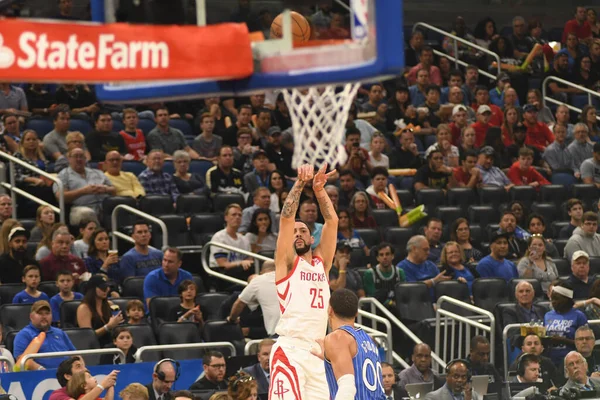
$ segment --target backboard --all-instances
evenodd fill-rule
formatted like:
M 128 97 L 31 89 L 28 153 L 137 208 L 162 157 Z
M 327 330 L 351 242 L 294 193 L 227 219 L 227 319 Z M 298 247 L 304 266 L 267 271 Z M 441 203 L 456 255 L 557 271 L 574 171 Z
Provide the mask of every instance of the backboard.
M 311 41 L 301 46 L 291 43 L 291 35 L 285 35 L 291 31 L 291 19 L 284 18 L 284 38 L 279 40 L 268 39 L 262 42 L 254 42 L 252 46 L 255 64 L 254 73 L 246 79 L 216 81 L 212 80 L 160 81 L 97 85 L 96 92 L 98 98 L 104 102 L 125 103 L 149 100 L 170 100 L 220 96 L 241 96 L 261 91 L 295 87 L 307 87 L 358 81 L 366 81 L 399 75 L 404 65 L 402 0 L 351 0 L 348 8 L 352 38 L 345 40 L 323 40 Z M 214 19 L 211 14 L 219 6 L 237 7 L 237 1 L 220 0 L 218 5 L 212 0 L 196 0 L 196 21 L 202 26 L 208 18 L 210 26 Z M 91 0 L 93 20 L 100 22 L 114 21 L 115 10 L 111 9 L 113 2 L 109 0 Z M 260 13 L 268 11 L 274 16 L 283 10 L 283 0 L 262 1 Z M 128 0 L 134 4 L 139 4 L 149 0 Z M 318 27 L 311 23 L 312 27 L 316 32 Z M 343 3 L 338 0 L 333 3 Z

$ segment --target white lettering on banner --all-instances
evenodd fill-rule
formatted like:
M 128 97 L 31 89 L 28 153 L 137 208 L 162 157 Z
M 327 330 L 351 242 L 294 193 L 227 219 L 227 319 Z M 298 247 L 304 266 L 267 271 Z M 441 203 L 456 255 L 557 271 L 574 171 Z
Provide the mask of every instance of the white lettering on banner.
M 66 69 L 104 69 L 111 68 L 117 70 L 142 68 L 147 69 L 169 69 L 169 46 L 166 42 L 139 41 L 125 42 L 116 40 L 115 34 L 99 34 L 97 44 L 90 41 L 79 42 L 77 34 L 72 34 L 66 42 L 59 40 L 49 40 L 47 34 L 37 35 L 33 32 L 22 32 L 19 38 L 19 48 L 25 54 L 25 58 L 18 58 L 17 63 L 20 68 L 27 69 L 36 68 L 53 70 Z

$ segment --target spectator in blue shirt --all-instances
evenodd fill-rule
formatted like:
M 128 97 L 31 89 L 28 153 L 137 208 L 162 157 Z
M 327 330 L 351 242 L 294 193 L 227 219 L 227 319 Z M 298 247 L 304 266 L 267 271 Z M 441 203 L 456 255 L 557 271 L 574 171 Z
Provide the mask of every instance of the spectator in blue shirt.
M 490 250 L 491 254 L 480 260 L 477 266 L 477 271 L 482 278 L 496 277 L 504 279 L 507 282 L 514 278 L 518 278 L 518 271 L 515 264 L 505 258 L 508 253 L 508 241 L 509 233 L 497 233 L 492 235 L 490 243 Z
M 417 235 L 408 240 L 407 247 L 408 255 L 406 259 L 400 262 L 397 266 L 404 271 L 407 282 L 421 282 L 425 283 L 427 287 L 431 289 L 432 296 L 433 298 L 433 286 L 438 282 L 450 280 L 452 278 L 443 274 L 433 262 L 428 260 L 430 248 L 429 243 L 426 237 L 421 235 Z
M 444 246 L 441 253 L 440 262 L 442 268 L 447 276 L 462 283 L 467 284 L 470 296 L 472 296 L 472 285 L 475 278 L 473 274 L 468 268 L 464 266 L 465 260 L 464 252 L 461 249 L 459 244 L 453 241 L 449 241 Z
M 161 251 L 149 246 L 152 236 L 147 222 L 140 220 L 133 225 L 132 237 L 134 241 L 134 247 L 125 253 L 122 257 L 120 263 L 120 269 L 121 281 L 128 277 L 137 276 L 145 276 L 152 271 L 160 268 L 162 264 L 163 254 Z
M 61 305 L 64 301 L 77 300 L 83 299 L 83 295 L 78 292 L 73 292 L 74 280 L 71 272 L 67 270 L 62 270 L 57 273 L 56 281 L 56 285 L 59 289 L 59 293 L 55 295 L 50 299 L 50 303 L 53 317 L 53 322 L 56 323 L 60 322 L 60 309 Z
M 46 332 L 46 337 L 37 353 L 64 352 L 76 350 L 68 336 L 61 330 L 51 326 L 52 318 L 52 314 L 50 305 L 46 300 L 41 300 L 34 303 L 31 308 L 30 319 L 30 324 L 21 330 L 16 336 L 14 340 L 14 353 L 15 359 L 22 355 L 33 339 L 42 332 Z M 57 368 L 66 357 L 57 357 L 32 360 L 29 369 L 35 370 L 53 368 Z
M 13 299 L 13 304 L 19 304 L 34 303 L 39 300 L 44 300 L 49 301 L 49 298 L 47 294 L 38 290 L 40 282 L 40 268 L 36 265 L 27 265 L 23 270 L 22 282 L 27 286 L 24 290 L 16 294 Z
M 144 297 L 147 305 L 149 308 L 150 298 L 157 296 L 178 296 L 178 286 L 182 281 L 187 279 L 192 280 L 193 278 L 189 272 L 181 269 L 182 261 L 182 254 L 180 250 L 174 247 L 170 247 L 165 250 L 163 257 L 162 267 L 151 272 L 147 275 L 144 281 Z

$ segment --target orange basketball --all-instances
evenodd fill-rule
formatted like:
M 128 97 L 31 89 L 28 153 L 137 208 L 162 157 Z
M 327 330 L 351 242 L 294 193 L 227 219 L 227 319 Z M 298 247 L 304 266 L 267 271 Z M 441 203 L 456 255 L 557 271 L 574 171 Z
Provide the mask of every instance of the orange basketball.
M 305 17 L 300 14 L 296 12 L 292 11 L 291 13 L 292 25 L 292 34 L 294 42 L 305 42 L 309 40 L 311 35 L 311 31 L 309 23 Z M 272 23 L 270 30 L 270 34 L 271 38 L 280 39 L 283 35 L 283 14 L 279 14 Z

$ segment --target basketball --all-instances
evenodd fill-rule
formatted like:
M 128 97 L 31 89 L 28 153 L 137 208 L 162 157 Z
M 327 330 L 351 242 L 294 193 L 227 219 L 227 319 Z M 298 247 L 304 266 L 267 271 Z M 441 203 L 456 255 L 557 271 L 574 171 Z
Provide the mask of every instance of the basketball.
M 297 12 L 291 11 L 292 27 L 292 36 L 294 42 L 305 42 L 310 39 L 311 31 L 310 25 L 306 18 Z M 283 14 L 279 14 L 273 21 L 271 25 L 270 32 L 271 38 L 281 39 L 283 35 Z

